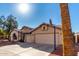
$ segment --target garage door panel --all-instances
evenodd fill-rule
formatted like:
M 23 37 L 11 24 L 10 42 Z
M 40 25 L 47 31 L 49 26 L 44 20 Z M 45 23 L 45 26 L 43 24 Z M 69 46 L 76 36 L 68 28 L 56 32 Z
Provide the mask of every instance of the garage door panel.
M 53 44 L 54 40 L 53 38 L 53 34 L 37 34 L 35 37 L 35 41 L 36 43 L 45 44 Z

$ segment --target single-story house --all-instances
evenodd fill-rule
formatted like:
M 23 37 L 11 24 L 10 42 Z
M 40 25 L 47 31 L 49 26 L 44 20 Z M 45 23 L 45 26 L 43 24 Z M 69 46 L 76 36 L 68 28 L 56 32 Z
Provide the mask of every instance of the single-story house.
M 34 28 L 34 29 L 27 26 L 21 27 L 23 28 L 19 30 L 15 29 L 14 30 L 13 32 L 12 30 L 10 37 L 11 35 L 11 39 L 12 41 L 16 39 L 17 40 L 24 40 L 22 41 L 31 43 L 44 44 L 48 44 L 52 45 L 56 44 L 57 45 L 61 45 L 62 43 L 62 31 L 61 26 L 56 26 L 52 24 L 51 25 L 51 21 L 48 25 L 48 23 L 43 23 L 38 26 L 39 27 Z M 16 36 L 16 38 L 12 38 L 15 36 Z

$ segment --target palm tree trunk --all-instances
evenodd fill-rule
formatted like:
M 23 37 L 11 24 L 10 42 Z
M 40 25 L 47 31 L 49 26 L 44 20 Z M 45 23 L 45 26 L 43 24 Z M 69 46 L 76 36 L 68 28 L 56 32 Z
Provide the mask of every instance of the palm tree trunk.
M 60 6 L 61 12 L 62 22 L 62 26 L 63 40 L 63 55 L 66 56 L 72 56 L 76 55 L 75 46 L 73 39 L 72 29 L 71 28 L 70 17 L 68 8 L 68 4 L 66 3 L 61 3 Z

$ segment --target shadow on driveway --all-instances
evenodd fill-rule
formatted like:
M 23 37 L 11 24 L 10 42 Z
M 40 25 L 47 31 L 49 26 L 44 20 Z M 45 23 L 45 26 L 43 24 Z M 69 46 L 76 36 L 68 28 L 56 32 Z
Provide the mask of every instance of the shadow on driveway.
M 26 48 L 31 47 L 35 49 L 36 49 L 47 52 L 52 52 L 53 50 L 53 45 L 40 44 L 30 43 L 22 43 L 18 42 L 17 44 L 21 46 L 22 48 Z

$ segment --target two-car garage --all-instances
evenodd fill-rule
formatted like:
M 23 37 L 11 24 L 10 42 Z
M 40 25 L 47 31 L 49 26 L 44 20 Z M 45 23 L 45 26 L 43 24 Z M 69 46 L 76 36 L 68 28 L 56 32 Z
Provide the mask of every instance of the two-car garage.
M 55 34 L 36 34 L 35 37 L 35 43 L 44 44 L 48 44 L 52 45 L 56 44 L 57 45 L 61 45 L 62 41 L 61 39 L 62 39 L 61 35 L 59 34 L 53 35 Z M 54 38 L 54 36 L 55 36 L 55 37 Z M 55 40 L 55 41 L 54 42 L 54 40 Z

